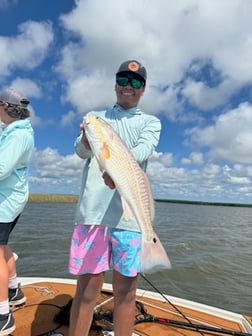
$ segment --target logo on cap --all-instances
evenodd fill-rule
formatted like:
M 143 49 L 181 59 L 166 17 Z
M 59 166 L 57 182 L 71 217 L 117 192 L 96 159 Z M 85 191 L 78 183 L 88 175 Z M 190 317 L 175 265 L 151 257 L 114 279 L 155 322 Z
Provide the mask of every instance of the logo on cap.
M 138 63 L 133 61 L 132 63 L 131 61 L 128 65 L 128 69 L 132 71 L 138 71 L 139 69 L 140 68 Z

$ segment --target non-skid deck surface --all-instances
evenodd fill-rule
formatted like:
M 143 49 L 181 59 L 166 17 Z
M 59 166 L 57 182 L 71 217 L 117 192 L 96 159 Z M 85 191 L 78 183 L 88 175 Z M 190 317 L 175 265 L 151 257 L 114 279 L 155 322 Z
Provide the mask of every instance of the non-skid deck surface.
M 53 331 L 62 333 L 64 336 L 68 336 L 68 327 L 60 325 L 54 322 L 55 315 L 61 311 L 61 307 L 68 303 L 75 293 L 75 285 L 58 283 L 43 282 L 22 286 L 22 288 L 27 299 L 25 306 L 14 309 L 14 314 L 16 329 L 12 335 L 15 336 L 44 336 L 52 334 Z M 184 328 L 152 322 L 142 322 L 135 325 L 134 331 L 137 335 L 144 336 L 164 336 L 168 335 L 175 336 L 192 336 L 199 335 L 199 331 L 196 331 L 190 328 Z M 188 322 L 173 306 L 166 302 L 162 302 L 152 299 L 139 296 L 137 299 L 143 306 L 147 313 L 154 316 L 178 321 L 187 324 Z M 178 310 L 182 312 L 188 318 L 194 323 L 208 325 L 245 332 L 238 323 L 219 318 L 213 318 L 210 315 L 177 306 Z M 97 302 L 97 311 L 100 316 L 108 316 L 113 309 L 113 297 L 110 291 L 105 291 L 100 294 L 99 302 Z M 95 322 L 98 330 L 90 330 L 90 336 L 104 335 L 104 329 L 111 328 L 112 325 L 106 319 Z M 136 307 L 136 319 L 143 319 L 143 317 Z M 201 335 L 210 335 L 205 330 Z M 211 335 L 218 335 L 218 333 L 211 333 Z M 107 335 L 111 335 L 108 331 Z
M 50 283 L 42 282 L 24 286 L 21 287 L 26 297 L 26 303 L 24 306 L 14 310 L 14 316 L 16 328 L 12 335 L 19 336 L 38 336 L 46 335 L 57 328 L 58 326 L 53 320 L 55 315 L 59 312 L 61 307 L 67 303 L 73 296 L 75 292 L 75 285 L 67 285 L 59 283 Z M 56 330 L 63 333 L 63 335 L 67 335 L 67 327 L 63 327 Z

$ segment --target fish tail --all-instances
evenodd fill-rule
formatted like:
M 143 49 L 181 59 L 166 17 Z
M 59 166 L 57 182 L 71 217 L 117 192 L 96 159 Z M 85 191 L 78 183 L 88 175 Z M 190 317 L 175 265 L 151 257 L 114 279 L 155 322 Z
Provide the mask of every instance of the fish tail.
M 157 236 L 150 240 L 146 240 L 143 236 L 142 241 L 141 262 L 141 272 L 144 273 L 152 273 L 158 270 L 165 269 L 169 269 L 171 268 L 171 264 L 168 256 L 161 242 Z

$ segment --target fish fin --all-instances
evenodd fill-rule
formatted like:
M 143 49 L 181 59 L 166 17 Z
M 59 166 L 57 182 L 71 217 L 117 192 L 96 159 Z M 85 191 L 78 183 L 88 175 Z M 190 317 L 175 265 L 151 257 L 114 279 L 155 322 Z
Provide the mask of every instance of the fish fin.
M 110 151 L 108 145 L 105 143 L 104 142 L 102 149 L 102 157 L 105 159 L 109 159 L 110 157 Z
M 171 264 L 168 256 L 161 242 L 155 233 L 153 237 L 149 242 L 143 235 L 142 240 L 141 261 L 141 272 L 144 273 L 152 273 L 158 270 L 165 269 L 169 269 L 171 268 Z
M 132 213 L 132 212 L 128 204 L 123 197 L 121 197 L 121 201 L 123 210 L 123 215 L 124 219 L 128 220 L 133 216 Z

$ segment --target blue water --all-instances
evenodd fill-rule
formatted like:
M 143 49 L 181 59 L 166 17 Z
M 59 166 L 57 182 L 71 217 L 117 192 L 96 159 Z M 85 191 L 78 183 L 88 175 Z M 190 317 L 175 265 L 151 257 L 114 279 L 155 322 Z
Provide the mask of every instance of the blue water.
M 147 276 L 150 281 L 161 291 L 167 294 L 193 300 L 248 315 L 252 315 L 252 208 L 238 207 L 182 204 L 156 202 L 155 230 L 159 236 L 169 256 L 173 266 L 171 270 L 160 272 Z M 67 267 L 70 241 L 76 204 L 72 203 L 67 204 L 49 203 L 29 203 L 25 209 L 20 220 L 12 234 L 10 242 L 13 249 L 19 256 L 17 267 L 19 276 L 39 276 L 70 277 Z M 154 290 L 145 280 L 141 279 L 138 287 Z M 112 273 L 108 272 L 106 281 L 110 281 Z

